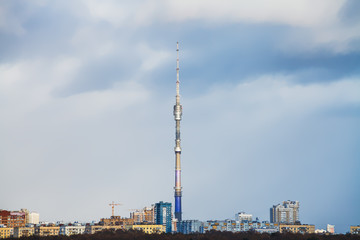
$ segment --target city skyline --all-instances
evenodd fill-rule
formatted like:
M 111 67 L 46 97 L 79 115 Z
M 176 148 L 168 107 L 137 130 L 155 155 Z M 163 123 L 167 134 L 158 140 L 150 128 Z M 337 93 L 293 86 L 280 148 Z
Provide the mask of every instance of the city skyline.
M 359 2 L 354 0 L 314 1 L 242 1 L 160 1 L 156 2 L 134 1 L 125 4 L 115 1 L 14 1 L 1 1 L 0 6 L 0 110 L 0 162 L 2 191 L 10 194 L 0 199 L 0 208 L 11 210 L 25 208 L 40 213 L 41 220 L 88 221 L 111 215 L 109 203 L 113 201 L 124 203 L 116 211 L 116 215 L 129 216 L 128 209 L 139 208 L 160 201 L 174 203 L 174 131 L 172 110 L 174 102 L 174 83 L 176 79 L 176 41 L 181 43 L 181 102 L 184 107 L 182 126 L 182 185 L 185 189 L 182 200 L 183 219 L 197 219 L 201 220 L 233 218 L 235 212 L 244 211 L 262 219 L 269 220 L 269 208 L 288 199 L 300 201 L 299 217 L 301 222 L 325 229 L 327 224 L 334 224 L 337 232 L 347 232 L 350 225 L 360 224 L 359 192 L 360 126 L 360 35 Z

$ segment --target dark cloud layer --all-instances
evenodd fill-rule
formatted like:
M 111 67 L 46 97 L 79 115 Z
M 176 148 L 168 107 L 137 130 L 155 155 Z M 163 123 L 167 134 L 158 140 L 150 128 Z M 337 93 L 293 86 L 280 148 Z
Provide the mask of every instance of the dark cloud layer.
M 119 211 L 122 216 L 129 214 L 124 208 L 140 208 L 160 200 L 173 201 L 173 157 L 174 129 L 172 106 L 174 102 L 176 42 L 180 42 L 180 74 L 182 101 L 184 112 L 182 124 L 184 208 L 184 218 L 193 218 L 202 220 L 232 218 L 236 211 L 246 211 L 267 221 L 269 207 L 287 199 L 299 200 L 301 204 L 301 220 L 322 229 L 327 223 L 336 225 L 337 231 L 347 232 L 349 224 L 359 223 L 358 192 L 359 153 L 358 145 L 360 133 L 359 122 L 360 105 L 359 92 L 360 65 L 359 38 L 351 29 L 358 24 L 357 1 L 347 1 L 333 18 L 315 19 L 313 25 L 304 19 L 294 19 L 283 10 L 284 15 L 281 21 L 267 21 L 263 19 L 241 19 L 218 15 L 207 9 L 208 16 L 190 17 L 186 19 L 188 12 L 183 13 L 184 19 L 166 14 L 172 11 L 167 5 L 144 7 L 141 2 L 134 5 L 108 1 L 76 1 L 71 3 L 60 1 L 1 1 L 0 6 L 4 14 L 0 26 L 0 110 L 3 114 L 0 123 L 0 168 L 6 173 L 0 176 L 5 191 L 12 193 L 10 197 L 0 199 L 0 208 L 17 209 L 25 207 L 40 212 L 41 220 L 96 220 L 109 214 L 108 203 L 113 200 L 123 201 L 127 205 Z M 17 180 L 9 182 L 15 168 L 19 173 Z M 341 21 L 334 24 L 326 22 L 341 16 Z M 27 186 L 28 181 L 47 190 Z M 55 200 L 61 202 L 56 209 L 52 206 Z

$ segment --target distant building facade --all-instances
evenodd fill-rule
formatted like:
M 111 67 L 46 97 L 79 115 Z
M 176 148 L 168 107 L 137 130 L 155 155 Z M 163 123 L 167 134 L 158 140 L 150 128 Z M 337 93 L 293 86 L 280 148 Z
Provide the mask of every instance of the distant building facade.
M 335 234 L 335 225 L 333 225 L 327 224 L 327 232 L 331 234 Z
M 26 213 L 24 212 L 18 211 L 14 211 L 0 210 L 0 224 L 2 224 L 9 228 L 20 227 L 24 227 L 26 223 Z
M 238 221 L 242 222 L 245 221 L 251 222 L 252 220 L 252 214 L 247 214 L 244 212 L 240 212 L 236 214 L 235 215 L 235 220 Z
M 308 234 L 315 233 L 315 225 L 311 225 L 291 224 L 281 224 L 280 223 L 279 228 L 280 233 L 289 232 L 293 233 L 297 233 Z
M 99 223 L 101 225 L 108 226 L 129 225 L 133 225 L 134 223 L 134 219 L 130 218 L 123 218 L 120 216 L 112 216 L 109 218 L 102 218 Z
M 125 226 L 123 225 L 112 225 L 114 226 L 108 225 L 109 226 L 101 225 L 86 225 L 85 228 L 85 234 L 93 234 L 97 232 L 100 232 L 104 230 L 116 231 L 117 230 L 125 229 Z
M 350 233 L 353 234 L 360 234 L 360 225 L 356 226 L 350 226 Z
M 130 218 L 134 220 L 134 223 L 141 223 L 145 222 L 149 223 L 153 223 L 155 222 L 154 205 L 150 207 L 146 207 L 142 209 L 138 209 L 130 213 Z
M 31 212 L 30 214 L 29 212 L 28 219 L 27 223 L 34 224 L 39 224 L 40 216 L 39 218 L 39 213 L 35 212 Z
M 35 227 L 15 227 L 14 230 L 14 236 L 15 238 L 26 237 L 33 236 L 35 232 Z
M 60 226 L 53 225 L 50 225 L 46 226 L 36 226 L 35 229 L 35 235 L 38 236 L 42 237 L 45 236 L 55 236 L 59 235 L 60 230 Z
M 221 231 L 240 232 L 253 231 L 262 232 L 266 232 L 270 233 L 277 232 L 279 231 L 278 224 L 273 224 L 266 221 L 254 221 L 250 222 L 246 220 L 242 221 L 243 222 L 232 220 L 211 220 L 203 223 L 203 228 L 204 232 L 207 232 L 212 230 Z
M 25 223 L 28 224 L 39 224 L 39 213 L 35 212 L 29 212 L 29 210 L 25 209 L 21 209 L 20 212 L 25 214 Z
M 278 223 L 290 224 L 294 224 L 298 222 L 299 222 L 299 202 L 297 201 L 292 201 L 288 200 L 290 201 L 284 201 L 281 206 L 281 204 L 275 205 L 271 208 L 270 209 L 270 222 L 280 224 Z
M 0 239 L 3 238 L 9 238 L 12 234 L 13 228 L 7 227 L 0 227 Z
M 159 234 L 167 232 L 166 231 L 166 226 L 162 225 L 146 224 L 136 224 L 131 226 L 131 229 L 142 231 L 145 233 L 149 234 L 153 234 L 155 233 Z
M 59 234 L 62 235 L 70 236 L 75 235 L 84 234 L 85 232 L 85 226 L 84 226 L 80 224 L 71 225 L 73 224 L 69 225 L 64 225 L 60 226 L 60 229 Z
M 315 232 L 315 234 L 325 234 L 328 232 L 324 229 L 316 229 Z
M 154 209 L 154 216 L 155 224 L 160 225 L 164 225 L 166 228 L 166 233 L 171 233 L 172 229 L 172 220 L 171 207 L 171 203 L 165 202 L 160 201 L 160 202 L 155 204 Z
M 197 233 L 203 233 L 203 224 L 201 221 L 197 220 L 184 220 L 178 223 L 178 227 L 177 231 L 184 234 Z

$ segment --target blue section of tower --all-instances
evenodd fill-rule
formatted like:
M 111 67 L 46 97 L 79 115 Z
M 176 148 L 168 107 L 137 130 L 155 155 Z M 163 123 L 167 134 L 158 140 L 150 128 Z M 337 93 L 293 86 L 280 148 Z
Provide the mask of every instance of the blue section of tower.
M 177 213 L 181 213 L 181 196 L 175 196 L 175 216 Z

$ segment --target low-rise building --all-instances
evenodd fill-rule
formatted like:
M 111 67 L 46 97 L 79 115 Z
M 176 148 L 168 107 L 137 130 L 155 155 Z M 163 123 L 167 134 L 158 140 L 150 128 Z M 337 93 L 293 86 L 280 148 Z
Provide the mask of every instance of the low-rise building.
M 356 226 L 350 226 L 350 233 L 353 234 L 360 234 L 360 225 Z
M 109 226 L 127 225 L 134 225 L 134 219 L 130 218 L 123 218 L 120 216 L 113 216 L 110 218 L 102 218 L 99 223 L 100 225 Z
M 240 221 L 241 222 L 247 220 L 245 221 L 251 222 L 252 220 L 252 214 L 247 214 L 244 212 L 240 212 L 236 214 L 235 215 L 235 219 L 236 221 Z
M 278 232 L 279 230 L 278 224 L 268 223 L 270 222 L 264 221 L 260 222 L 258 221 L 254 221 L 250 222 L 246 220 L 242 221 L 226 220 L 221 221 L 215 220 L 216 221 L 211 220 L 203 223 L 203 227 L 204 231 L 205 232 L 213 230 L 221 231 L 242 232 L 250 231 L 252 230 L 260 232 Z
M 84 234 L 85 232 L 85 226 L 83 226 L 80 224 L 76 224 L 74 225 L 70 224 L 68 225 L 64 225 L 60 226 L 60 230 L 59 234 L 62 235 L 70 236 L 73 235 Z
M 226 226 L 226 219 L 225 221 L 217 220 L 211 220 L 204 222 L 204 232 L 211 231 L 211 230 L 222 231 L 226 231 L 227 227 Z
M 316 229 L 315 232 L 315 234 L 325 234 L 328 232 L 324 229 Z
M 60 226 L 50 225 L 51 226 L 46 226 L 42 225 L 44 226 L 36 226 L 35 229 L 35 235 L 38 236 L 54 236 L 59 235 L 60 230 Z
M 101 232 L 104 228 L 104 226 L 102 225 L 86 225 L 85 228 L 85 234 L 93 234 L 97 232 Z
M 257 232 L 261 234 L 266 233 L 270 234 L 274 233 L 279 232 L 279 229 L 274 227 L 275 228 L 260 228 L 254 229 L 256 233 Z
M 197 220 L 184 220 L 178 223 L 178 232 L 185 234 L 196 233 L 203 233 L 203 224 L 201 221 Z
M 166 231 L 166 226 L 162 225 L 146 224 L 136 224 L 138 225 L 133 225 L 132 224 L 131 229 L 136 230 L 143 231 L 144 233 L 151 234 L 156 233 L 160 234 L 161 233 L 165 233 Z
M 0 239 L 3 238 L 8 238 L 12 236 L 13 228 L 7 227 L 0 227 Z
M 310 233 L 315 233 L 315 225 L 299 224 L 300 225 L 281 224 L 280 223 L 279 228 L 280 233 L 288 232 L 295 233 L 303 233 L 301 234 Z
M 35 227 L 15 227 L 14 230 L 14 235 L 12 235 L 16 238 L 24 237 L 28 237 L 34 235 L 35 231 Z
M 87 225 L 86 224 L 84 233 L 87 234 L 93 234 L 97 232 L 100 232 L 104 230 L 108 230 L 113 231 L 125 229 L 125 225 L 113 225 L 115 226 L 107 225 L 109 226 L 101 225 Z

